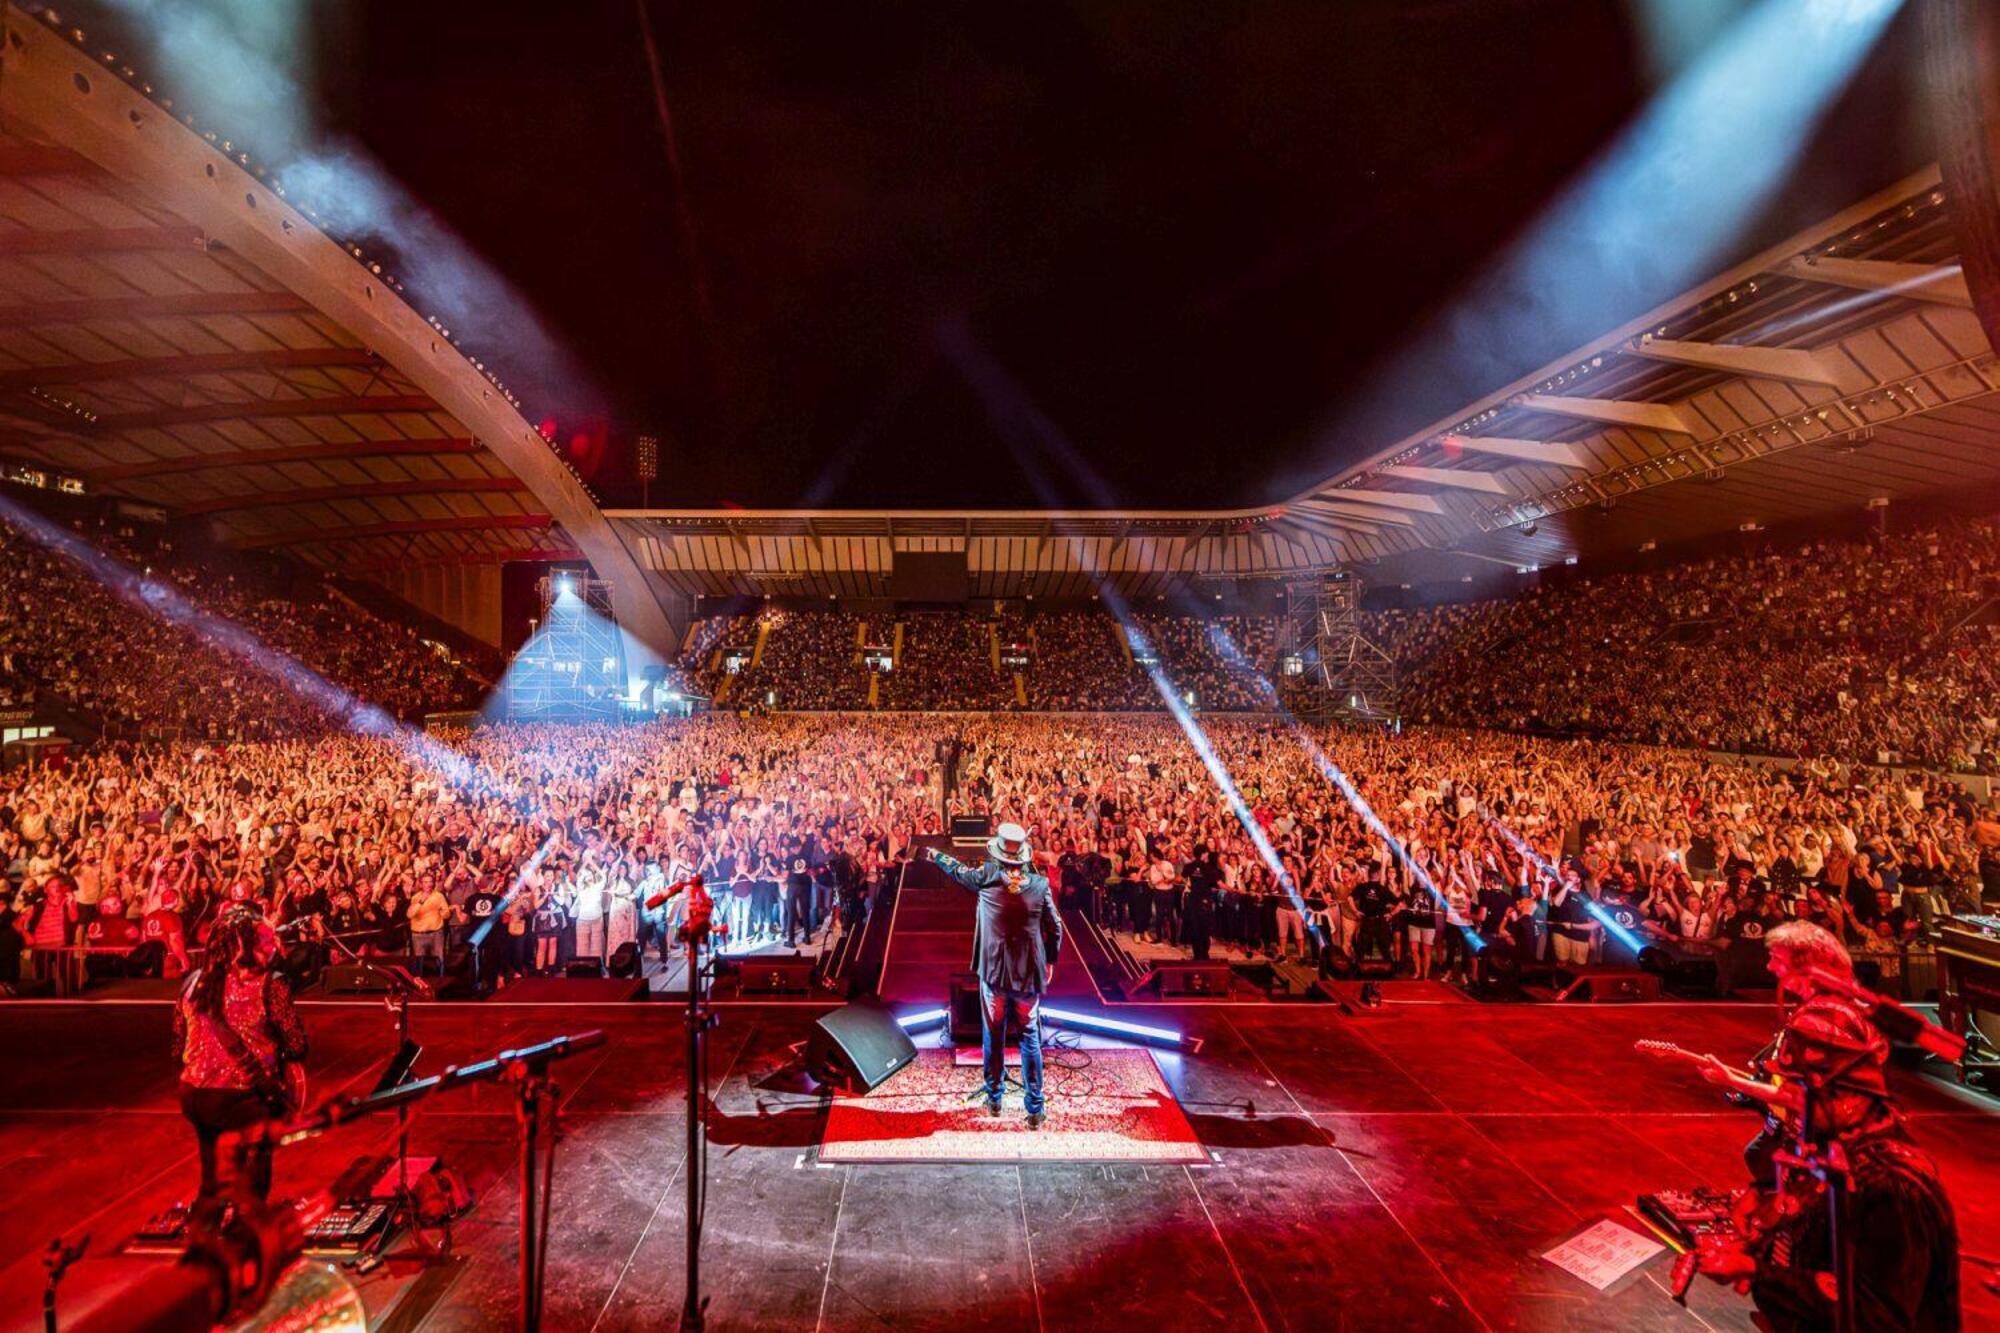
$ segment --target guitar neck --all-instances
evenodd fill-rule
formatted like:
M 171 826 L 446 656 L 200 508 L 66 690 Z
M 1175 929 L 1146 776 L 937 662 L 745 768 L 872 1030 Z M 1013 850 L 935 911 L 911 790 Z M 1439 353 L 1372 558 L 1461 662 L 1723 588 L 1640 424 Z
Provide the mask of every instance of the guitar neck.
M 1767 1082 L 1749 1070 L 1724 1063 L 1711 1054 L 1696 1052 L 1669 1042 L 1642 1040 L 1635 1043 L 1635 1049 L 1656 1057 L 1675 1059 L 1698 1067 L 1718 1068 L 1737 1080 L 1749 1083 L 1763 1084 Z

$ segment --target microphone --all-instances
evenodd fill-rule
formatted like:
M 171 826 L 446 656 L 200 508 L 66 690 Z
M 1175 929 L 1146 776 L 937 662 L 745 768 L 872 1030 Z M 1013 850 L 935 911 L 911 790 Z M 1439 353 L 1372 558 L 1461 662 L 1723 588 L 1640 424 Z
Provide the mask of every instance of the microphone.
M 1870 990 L 1851 979 L 1819 966 L 1809 966 L 1804 973 L 1815 988 L 1838 995 L 1868 1007 L 1870 1020 L 1892 1039 L 1914 1044 L 1928 1053 L 1949 1063 L 1957 1064 L 1964 1058 L 1968 1043 L 1966 1038 L 1953 1033 L 1899 1002 Z
M 698 873 L 658 892 L 646 899 L 644 905 L 647 910 L 656 910 L 684 890 L 697 889 L 703 886 L 703 877 Z

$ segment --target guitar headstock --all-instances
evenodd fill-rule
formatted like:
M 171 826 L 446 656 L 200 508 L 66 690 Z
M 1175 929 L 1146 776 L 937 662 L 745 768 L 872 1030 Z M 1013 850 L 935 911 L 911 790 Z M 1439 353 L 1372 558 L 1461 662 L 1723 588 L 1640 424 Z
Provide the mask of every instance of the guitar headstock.
M 1634 1047 L 1636 1051 L 1656 1057 L 1692 1055 L 1674 1043 L 1652 1039 L 1640 1039 L 1635 1041 Z

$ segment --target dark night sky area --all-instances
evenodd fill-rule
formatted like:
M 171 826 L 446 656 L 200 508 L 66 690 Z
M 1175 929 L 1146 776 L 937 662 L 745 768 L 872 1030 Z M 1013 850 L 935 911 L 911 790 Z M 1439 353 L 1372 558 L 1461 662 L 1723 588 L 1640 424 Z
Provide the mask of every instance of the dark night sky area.
M 1062 5 L 667 3 L 653 9 L 712 316 L 699 316 L 633 6 L 621 0 L 525 5 L 479 0 L 359 0 L 320 26 L 316 80 L 326 132 L 358 141 L 514 283 L 593 378 L 614 443 L 652 425 L 666 441 L 656 504 L 1002 506 L 1043 500 L 1014 459 L 1037 412 L 1103 477 L 1104 491 L 1064 483 L 1053 499 L 1167 507 L 1270 502 L 1298 478 L 1370 452 L 1497 383 L 1435 366 L 1428 400 L 1397 402 L 1394 421 L 1343 418 L 1373 376 L 1644 104 L 1658 77 L 1633 6 L 1611 0 L 1309 0 L 1226 5 L 1120 0 Z M 1918 41 L 1905 13 L 1837 106 L 1789 187 L 1740 245 L 1742 255 L 1853 202 L 1928 160 L 1913 99 Z M 1022 399 L 997 415 L 964 376 L 966 346 Z M 584 419 L 592 392 L 566 384 L 529 398 L 529 414 Z M 503 329 L 475 329 L 468 343 L 518 386 L 534 369 L 510 366 Z M 1523 373 L 1601 327 L 1508 349 Z M 636 499 L 615 446 L 596 481 L 609 503 Z

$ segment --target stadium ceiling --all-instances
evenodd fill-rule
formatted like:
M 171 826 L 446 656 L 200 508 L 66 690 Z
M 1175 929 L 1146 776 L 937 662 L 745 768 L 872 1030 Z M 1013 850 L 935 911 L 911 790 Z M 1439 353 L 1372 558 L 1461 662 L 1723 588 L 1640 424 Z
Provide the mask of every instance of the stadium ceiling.
M 586 557 L 619 591 L 620 622 L 655 646 L 674 642 L 669 616 L 585 486 L 522 415 L 504 387 L 402 297 L 400 286 L 293 206 L 227 139 L 196 125 L 82 32 L 7 3 L 0 61 L 0 454 L 83 479 L 87 487 L 207 518 L 229 546 L 285 550 L 320 567 L 365 575 L 516 560 Z
M 226 541 L 360 574 L 581 556 L 612 583 L 622 624 L 656 648 L 674 643 L 675 606 L 689 594 L 887 595 L 897 552 L 963 552 L 975 595 L 1081 595 L 1106 582 L 1140 595 L 1180 583 L 1287 577 L 1353 564 L 1380 580 L 1429 581 L 1676 541 L 1995 481 L 2000 472 L 2000 369 L 1968 303 L 1949 206 L 1935 170 L 1920 173 L 1277 504 L 1220 511 L 603 510 L 484 368 L 405 300 L 398 285 L 315 225 L 223 138 L 185 121 L 139 77 L 74 32 L 8 3 L 0 62 L 0 453 L 84 477 L 88 485 L 208 519 Z
M 975 595 L 1077 595 L 1104 579 L 1141 594 L 1179 581 L 1290 577 L 1343 562 L 1403 582 L 1452 579 L 1494 564 L 1523 567 L 1800 519 L 2000 480 L 2000 366 L 1970 307 L 1949 209 L 1935 169 L 1925 170 L 1269 508 L 1206 512 L 779 511 L 650 509 L 609 511 L 649 569 L 680 591 L 708 594 L 795 592 L 884 595 L 894 550 L 965 550 Z

